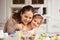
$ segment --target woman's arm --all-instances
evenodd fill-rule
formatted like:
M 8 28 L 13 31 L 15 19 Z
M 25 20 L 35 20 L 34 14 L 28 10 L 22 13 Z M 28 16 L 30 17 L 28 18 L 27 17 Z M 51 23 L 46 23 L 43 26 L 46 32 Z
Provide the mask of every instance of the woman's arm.
M 6 23 L 4 29 L 5 34 L 7 31 L 7 33 L 11 33 L 15 32 L 15 23 L 16 25 L 15 19 L 14 21 L 11 17 Z
M 5 24 L 3 32 L 6 33 L 7 31 L 8 22 L 8 20 Z

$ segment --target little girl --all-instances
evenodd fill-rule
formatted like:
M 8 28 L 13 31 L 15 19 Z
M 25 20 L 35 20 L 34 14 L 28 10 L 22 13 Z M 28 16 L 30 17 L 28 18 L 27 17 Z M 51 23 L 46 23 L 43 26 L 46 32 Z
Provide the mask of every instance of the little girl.
M 27 29 L 31 34 L 36 35 L 37 31 L 37 28 L 41 25 L 43 21 L 43 17 L 39 14 L 35 14 L 33 17 L 32 21 L 27 25 Z

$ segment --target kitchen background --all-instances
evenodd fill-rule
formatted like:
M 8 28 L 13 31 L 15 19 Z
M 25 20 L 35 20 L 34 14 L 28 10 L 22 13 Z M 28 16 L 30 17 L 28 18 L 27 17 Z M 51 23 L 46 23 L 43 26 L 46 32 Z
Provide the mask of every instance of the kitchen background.
M 37 9 L 38 13 L 40 13 L 44 18 L 44 20 L 42 21 L 44 21 L 40 28 L 39 27 L 39 32 L 43 32 L 44 34 L 44 32 L 53 33 L 60 33 L 60 0 L 0 0 L 0 30 L 3 30 L 5 24 L 7 20 L 13 13 L 19 11 L 17 10 L 21 10 L 19 9 L 26 5 L 31 5 L 35 8 L 35 12 Z M 35 13 L 37 13 L 36 11 Z

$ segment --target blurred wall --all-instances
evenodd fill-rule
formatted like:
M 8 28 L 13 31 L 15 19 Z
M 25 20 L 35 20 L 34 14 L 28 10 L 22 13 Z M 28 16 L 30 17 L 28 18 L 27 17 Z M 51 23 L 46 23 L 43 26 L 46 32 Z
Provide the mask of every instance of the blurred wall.
M 5 25 L 6 17 L 6 0 L 0 0 L 0 29 L 3 29 L 4 23 Z

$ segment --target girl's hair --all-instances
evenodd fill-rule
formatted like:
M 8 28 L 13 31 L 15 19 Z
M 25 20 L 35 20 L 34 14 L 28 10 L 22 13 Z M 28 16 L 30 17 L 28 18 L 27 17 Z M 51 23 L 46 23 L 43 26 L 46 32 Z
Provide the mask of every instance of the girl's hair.
M 14 19 L 19 23 L 21 23 L 21 19 L 20 21 L 21 17 L 21 14 L 24 14 L 25 11 L 32 11 L 34 15 L 34 10 L 32 6 L 28 5 L 26 6 L 24 6 L 21 10 L 20 9 L 18 13 L 14 13 L 12 16 L 13 20 Z
M 42 19 L 44 18 L 39 14 L 36 14 L 32 17 L 35 18 L 36 16 L 40 16 L 41 20 Z
M 34 18 L 36 18 L 38 16 L 42 19 L 44 18 L 39 14 L 35 14 L 34 16 L 33 14 L 33 18 L 31 21 L 31 22 L 27 23 L 30 24 Z

